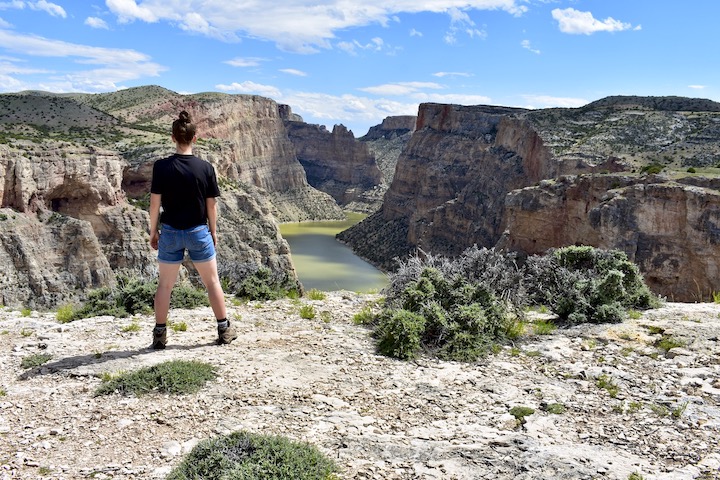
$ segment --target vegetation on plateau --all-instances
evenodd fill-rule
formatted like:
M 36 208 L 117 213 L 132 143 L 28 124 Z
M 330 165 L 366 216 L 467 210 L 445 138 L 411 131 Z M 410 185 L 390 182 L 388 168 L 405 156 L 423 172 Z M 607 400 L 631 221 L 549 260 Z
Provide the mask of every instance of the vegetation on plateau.
M 340 477 L 334 476 L 338 469 L 334 462 L 312 445 L 302 442 L 297 442 L 280 436 L 260 435 L 242 431 L 238 431 L 225 436 L 208 439 L 198 444 L 182 462 L 168 475 L 167 480 L 214 479 L 265 479 L 288 480 L 329 480 Z
M 397 271 L 391 275 L 383 308 L 371 319 L 362 321 L 372 326 L 380 353 L 402 359 L 412 359 L 424 351 L 444 359 L 464 361 L 473 361 L 491 350 L 495 345 L 514 340 L 522 331 L 522 323 L 528 307 L 549 308 L 563 324 L 618 322 L 625 318 L 629 309 L 646 309 L 659 305 L 659 299 L 650 292 L 637 268 L 621 251 L 607 251 L 585 246 L 571 246 L 550 251 L 544 255 L 531 256 L 522 262 L 515 255 L 484 248 L 471 247 L 456 259 L 428 255 L 412 257 L 401 263 Z
M 138 313 L 147 314 L 153 312 L 154 297 L 157 287 L 157 280 L 147 281 L 137 278 L 119 276 L 115 287 L 104 287 L 90 291 L 85 302 L 79 308 L 69 305 L 65 305 L 58 310 L 57 319 L 62 323 L 95 316 L 108 315 L 119 317 L 126 317 Z M 193 308 L 209 305 L 207 295 L 203 289 L 196 288 L 188 283 L 182 282 L 174 287 L 171 296 L 171 307 L 176 308 Z

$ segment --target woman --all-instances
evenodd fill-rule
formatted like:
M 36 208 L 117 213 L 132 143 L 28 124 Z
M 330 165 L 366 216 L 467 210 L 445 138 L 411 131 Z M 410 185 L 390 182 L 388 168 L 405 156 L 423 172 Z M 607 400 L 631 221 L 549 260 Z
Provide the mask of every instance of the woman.
M 150 242 L 153 249 L 158 250 L 159 282 L 154 301 L 156 326 L 153 331 L 152 349 L 164 349 L 167 341 L 167 321 L 171 293 L 176 281 L 180 266 L 187 251 L 207 290 L 210 303 L 217 320 L 218 344 L 228 344 L 238 337 L 227 318 L 223 291 L 218 277 L 215 247 L 217 243 L 217 198 L 220 194 L 214 169 L 211 164 L 193 155 L 191 146 L 196 140 L 196 128 L 186 111 L 182 111 L 172 125 L 172 138 L 176 145 L 176 153 L 170 157 L 154 162 L 151 186 L 150 211 Z

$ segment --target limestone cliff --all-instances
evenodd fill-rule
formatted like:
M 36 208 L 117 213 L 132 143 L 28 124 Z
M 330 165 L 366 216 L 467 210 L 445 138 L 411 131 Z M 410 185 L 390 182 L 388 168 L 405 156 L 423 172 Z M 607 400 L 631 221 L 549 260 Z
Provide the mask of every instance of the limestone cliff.
M 198 125 L 199 139 L 194 152 L 214 164 L 221 184 L 219 266 L 224 275 L 245 274 L 262 265 L 296 278 L 286 242 L 281 238 L 275 221 L 338 218 L 343 213 L 330 196 L 311 187 L 289 141 L 276 102 L 259 97 L 204 94 L 185 96 L 157 87 L 145 87 L 107 94 L 93 95 L 57 95 L 39 92 L 0 95 L 0 123 L 4 129 L 0 145 L 0 302 L 47 308 L 85 296 L 89 289 L 112 285 L 119 273 L 152 277 L 156 271 L 155 253 L 148 245 L 148 214 L 141 206 L 147 201 L 153 161 L 173 152 L 169 126 L 181 108 L 190 111 Z
M 542 181 L 539 185 L 512 192 L 506 198 L 506 231 L 498 247 L 525 252 L 529 254 L 541 253 L 552 247 L 576 244 L 587 244 L 602 248 L 623 250 L 640 267 L 650 288 L 674 301 L 708 301 L 717 289 L 720 247 L 720 191 L 708 181 L 701 186 L 683 184 L 685 179 L 673 181 L 663 176 L 642 177 L 623 175 L 583 175 L 561 177 L 555 180 Z
M 342 125 L 335 125 L 331 133 L 325 127 L 287 119 L 285 123 L 288 137 L 294 146 L 299 162 L 303 165 L 309 184 L 318 189 L 331 195 L 339 205 L 349 210 L 365 212 L 375 211 L 381 206 L 384 189 L 380 190 L 383 179 L 375 159 L 365 143 L 356 140 L 352 132 Z
M 514 189 L 531 185 L 542 179 L 556 176 L 558 165 L 530 124 L 515 114 L 522 110 L 498 107 L 422 104 L 419 109 L 417 129 L 399 158 L 392 184 L 386 194 L 382 210 L 339 236 L 341 240 L 350 244 L 360 255 L 385 268 L 392 268 L 394 256 L 402 256 L 417 248 L 436 253 L 456 255 L 472 244 L 492 245 L 500 238 L 504 195 Z
M 395 116 L 391 117 L 386 117 L 381 124 L 371 127 L 366 135 L 358 139 L 366 144 L 372 155 L 374 155 L 377 163 L 383 175 L 383 183 L 389 186 L 393 180 L 398 158 L 410 139 L 415 129 L 417 118 L 416 116 Z
M 652 97 L 611 97 L 578 109 L 523 110 L 498 107 L 421 104 L 416 130 L 398 160 L 395 177 L 385 197 L 383 209 L 339 236 L 359 254 L 385 269 L 393 269 L 395 258 L 419 249 L 438 254 L 456 255 L 470 245 L 510 248 L 526 253 L 541 253 L 548 248 L 578 243 L 623 250 L 639 264 L 654 291 L 678 301 L 707 300 L 717 288 L 717 273 L 720 269 L 720 247 L 717 240 L 719 210 L 716 162 L 720 153 L 720 104 L 706 100 Z M 709 178 L 694 175 L 674 180 L 689 167 L 705 169 Z M 647 176 L 644 171 L 668 171 L 668 177 Z

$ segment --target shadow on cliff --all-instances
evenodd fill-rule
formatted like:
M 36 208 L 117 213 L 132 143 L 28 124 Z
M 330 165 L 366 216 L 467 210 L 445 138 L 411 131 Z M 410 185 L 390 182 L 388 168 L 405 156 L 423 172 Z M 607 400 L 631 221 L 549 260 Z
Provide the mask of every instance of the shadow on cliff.
M 59 372 L 68 372 L 68 374 L 73 375 L 71 371 L 79 367 L 95 365 L 120 359 L 130 358 L 135 356 L 155 353 L 160 354 L 164 351 L 158 351 L 153 349 L 148 347 L 135 350 L 115 351 L 107 351 L 107 352 L 73 356 L 59 359 L 31 369 L 18 376 L 19 379 L 24 380 L 43 375 L 47 375 Z M 178 350 L 188 350 L 217 345 L 215 341 L 190 345 L 168 345 L 165 351 Z M 95 372 L 83 371 L 74 373 L 75 376 L 87 376 L 94 375 Z

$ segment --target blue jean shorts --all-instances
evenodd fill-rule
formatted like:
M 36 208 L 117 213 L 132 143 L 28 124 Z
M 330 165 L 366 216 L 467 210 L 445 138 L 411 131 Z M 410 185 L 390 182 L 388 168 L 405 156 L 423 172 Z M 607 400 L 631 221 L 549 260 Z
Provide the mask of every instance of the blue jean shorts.
M 200 225 L 187 229 L 177 229 L 165 224 L 161 225 L 158 248 L 158 261 L 162 263 L 183 263 L 186 249 L 191 260 L 196 263 L 204 262 L 212 260 L 216 254 L 212 237 L 210 233 L 207 225 Z

